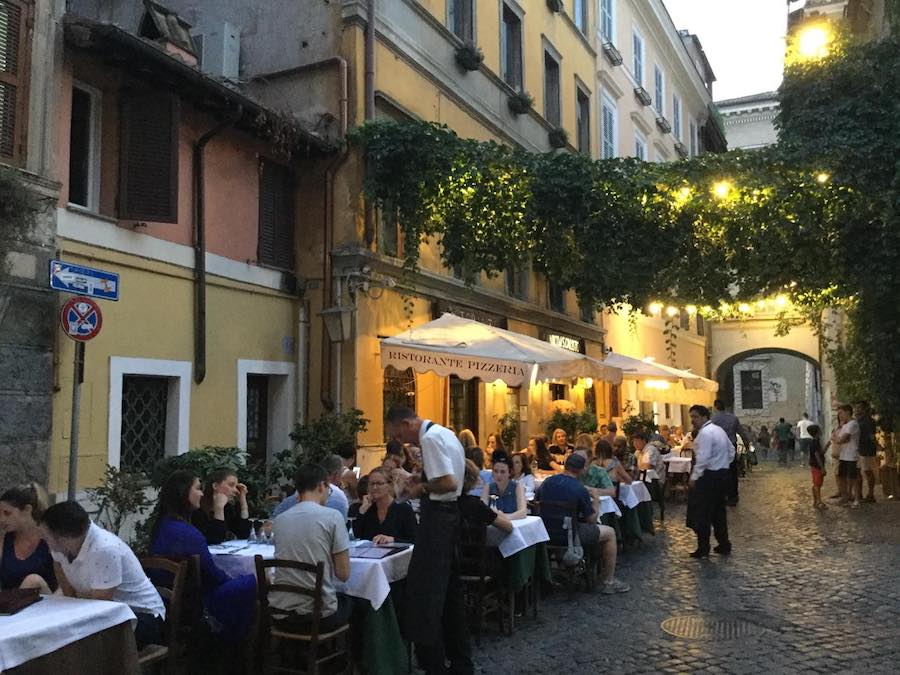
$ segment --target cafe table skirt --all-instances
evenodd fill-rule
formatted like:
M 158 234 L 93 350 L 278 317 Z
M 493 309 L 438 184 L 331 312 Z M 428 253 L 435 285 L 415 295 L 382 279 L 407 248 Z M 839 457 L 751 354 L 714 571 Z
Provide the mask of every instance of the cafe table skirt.
M 13 615 L 0 617 L 0 669 L 5 674 L 84 673 L 118 675 L 139 672 L 136 646 L 133 634 L 133 612 L 122 603 L 51 596 L 45 596 L 37 603 Z

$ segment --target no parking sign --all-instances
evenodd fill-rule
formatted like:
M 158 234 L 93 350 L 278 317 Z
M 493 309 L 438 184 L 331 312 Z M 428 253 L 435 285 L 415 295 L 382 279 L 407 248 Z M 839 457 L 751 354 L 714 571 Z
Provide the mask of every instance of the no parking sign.
M 81 342 L 85 342 L 95 337 L 100 331 L 102 324 L 102 314 L 98 305 L 92 299 L 82 296 L 77 296 L 70 299 L 63 305 L 60 315 L 61 326 L 64 333 L 72 339 Z

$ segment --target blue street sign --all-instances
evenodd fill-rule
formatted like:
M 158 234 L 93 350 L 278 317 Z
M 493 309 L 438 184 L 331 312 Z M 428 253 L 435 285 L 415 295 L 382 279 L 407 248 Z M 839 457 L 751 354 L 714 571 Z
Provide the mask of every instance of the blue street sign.
M 50 287 L 55 290 L 102 299 L 115 301 L 119 300 L 119 274 L 76 265 L 59 260 L 50 260 Z

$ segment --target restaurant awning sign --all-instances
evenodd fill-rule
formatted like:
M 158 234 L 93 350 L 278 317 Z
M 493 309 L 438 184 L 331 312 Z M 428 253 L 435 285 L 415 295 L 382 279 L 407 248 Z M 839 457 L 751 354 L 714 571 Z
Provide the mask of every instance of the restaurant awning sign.
M 585 354 L 584 343 L 582 339 L 559 333 L 547 332 L 545 336 L 546 341 L 550 344 L 575 353 Z
M 390 365 L 401 370 L 408 368 L 421 372 L 430 370 L 441 376 L 454 375 L 463 379 L 479 378 L 489 382 L 501 379 L 510 386 L 519 386 L 529 379 L 533 365 L 479 356 L 458 356 L 410 348 L 383 345 L 381 358 L 383 367 Z
M 381 357 L 382 367 L 392 366 L 401 370 L 411 368 L 417 372 L 433 372 L 442 377 L 454 375 L 463 379 L 478 378 L 487 382 L 500 380 L 511 386 L 529 386 L 539 380 L 565 378 L 587 377 L 617 383 L 621 382 L 622 371 L 597 360 L 553 345 L 535 338 L 453 315 L 448 313 L 435 320 L 413 328 L 381 341 Z

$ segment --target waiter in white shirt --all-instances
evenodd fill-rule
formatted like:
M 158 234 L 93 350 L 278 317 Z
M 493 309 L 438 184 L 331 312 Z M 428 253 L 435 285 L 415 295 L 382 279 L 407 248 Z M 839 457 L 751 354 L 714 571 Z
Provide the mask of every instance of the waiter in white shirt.
M 418 417 L 414 411 L 404 406 L 392 406 L 386 416 L 387 431 L 394 440 L 419 446 L 422 452 L 425 493 L 420 502 L 420 522 L 406 581 L 405 614 L 405 630 L 407 638 L 415 644 L 419 665 L 427 674 L 446 673 L 468 675 L 474 672 L 467 628 L 463 590 L 459 577 L 457 546 L 459 536 L 460 516 L 457 500 L 462 492 L 465 473 L 464 449 L 455 434 L 449 429 Z M 450 661 L 449 672 L 445 665 L 445 659 Z
M 735 448 L 724 429 L 710 422 L 710 409 L 701 405 L 694 405 L 689 409 L 693 427 L 695 463 L 690 479 L 690 490 L 688 508 L 687 525 L 697 533 L 697 550 L 690 554 L 693 558 L 708 558 L 710 551 L 710 527 L 712 526 L 718 544 L 713 551 L 721 555 L 731 554 L 732 546 L 728 536 L 726 502 L 729 486 L 729 467 L 735 456 Z

